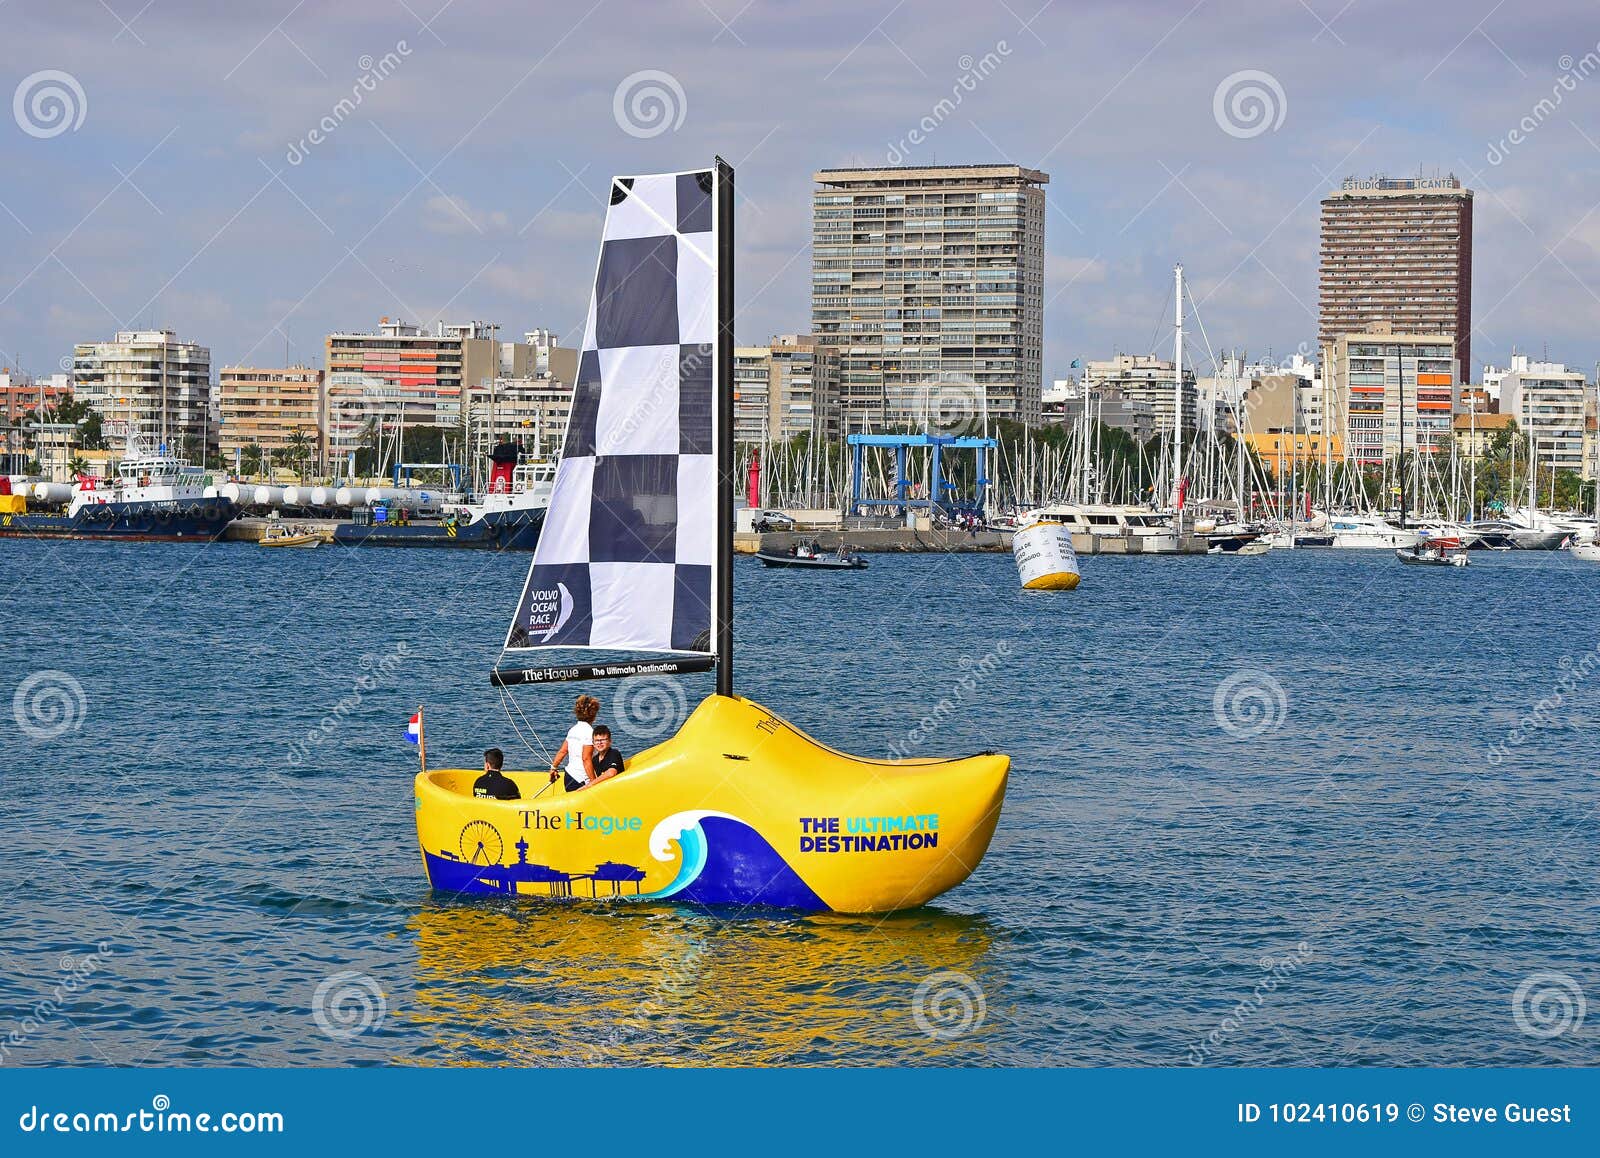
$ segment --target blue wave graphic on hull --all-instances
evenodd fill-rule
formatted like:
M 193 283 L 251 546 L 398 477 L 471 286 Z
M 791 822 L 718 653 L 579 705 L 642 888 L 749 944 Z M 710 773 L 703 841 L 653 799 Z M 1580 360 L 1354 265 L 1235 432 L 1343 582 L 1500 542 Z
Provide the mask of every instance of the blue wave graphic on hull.
M 676 836 L 682 853 L 678 874 L 668 887 L 639 899 L 677 899 L 705 905 L 731 904 L 824 910 L 828 907 L 754 828 L 735 818 L 723 815 L 707 815 L 693 820 Z

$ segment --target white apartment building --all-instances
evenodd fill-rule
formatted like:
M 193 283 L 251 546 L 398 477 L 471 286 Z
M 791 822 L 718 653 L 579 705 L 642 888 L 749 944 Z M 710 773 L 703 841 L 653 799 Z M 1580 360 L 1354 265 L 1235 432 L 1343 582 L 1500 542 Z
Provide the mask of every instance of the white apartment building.
M 568 426 L 581 351 L 557 345 L 549 331 L 539 330 L 528 333 L 524 343 L 503 343 L 501 353 L 502 367 L 521 371 L 467 387 L 468 427 L 474 454 L 482 455 L 506 439 L 520 444 L 526 457 L 550 461 L 560 456 Z
M 199 460 L 216 450 L 218 424 L 213 399 L 209 348 L 179 340 L 171 330 L 120 331 L 109 341 L 80 343 L 75 346 L 72 376 L 76 386 L 75 397 L 100 413 L 106 443 L 119 448 L 130 435 L 140 439 L 152 450 L 166 447 L 169 452 L 189 454 Z
M 1169 433 L 1173 430 L 1177 405 L 1175 362 L 1152 355 L 1116 354 L 1111 359 L 1086 361 L 1084 365 L 1084 385 L 1092 390 L 1114 390 L 1126 398 L 1147 404 L 1153 413 L 1156 433 Z M 1192 368 L 1186 366 L 1183 378 L 1182 401 L 1182 426 L 1186 434 L 1193 435 L 1203 425 L 1197 382 Z
M 837 351 L 807 335 L 779 335 L 764 347 L 742 347 L 735 350 L 735 437 L 738 442 L 757 443 L 786 440 L 803 434 L 823 439 L 837 439 L 840 429 Z
M 1513 354 L 1510 369 L 1485 368 L 1485 383 L 1492 375 L 1498 387 L 1502 413 L 1513 415 L 1524 438 L 1530 438 L 1541 469 L 1569 470 L 1581 474 L 1585 473 L 1584 444 L 1586 417 L 1594 412 L 1594 390 L 1581 371 L 1569 370 L 1563 363 L 1531 361 L 1527 355 Z

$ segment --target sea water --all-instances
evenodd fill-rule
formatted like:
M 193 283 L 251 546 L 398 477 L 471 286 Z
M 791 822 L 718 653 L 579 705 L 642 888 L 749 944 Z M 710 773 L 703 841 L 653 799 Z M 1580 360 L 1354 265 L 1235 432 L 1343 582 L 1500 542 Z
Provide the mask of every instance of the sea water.
M 878 555 L 863 573 L 769 572 L 739 560 L 736 687 L 827 743 L 869 756 L 1010 752 L 1015 764 L 990 854 L 967 883 L 925 909 L 884 917 L 716 913 L 666 905 L 579 906 L 505 899 L 457 901 L 429 892 L 415 842 L 407 718 L 423 703 L 431 764 L 473 767 L 497 744 L 513 767 L 539 767 L 568 724 L 573 686 L 519 689 L 513 718 L 487 683 L 528 558 L 449 551 L 9 542 L 0 549 L 8 733 L 1 754 L 0 1064 L 913 1064 L 1212 1065 L 1597 1064 L 1600 1046 L 1586 1003 L 1600 999 L 1600 824 L 1593 733 L 1600 684 L 1599 569 L 1561 554 L 1475 553 L 1469 569 L 1403 568 L 1386 552 L 1279 551 L 1262 558 L 1086 558 L 1076 592 L 1022 593 L 1008 555 Z M 700 678 L 591 684 L 625 754 L 660 739 L 711 687 Z

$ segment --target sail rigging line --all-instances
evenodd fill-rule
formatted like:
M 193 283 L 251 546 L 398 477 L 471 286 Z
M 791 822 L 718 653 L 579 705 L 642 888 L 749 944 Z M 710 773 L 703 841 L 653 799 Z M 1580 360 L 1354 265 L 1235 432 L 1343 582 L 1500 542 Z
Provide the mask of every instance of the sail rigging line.
M 1220 364 L 1200 316 L 1198 306 L 1191 293 L 1187 281 L 1183 286 L 1183 293 L 1191 308 L 1191 316 L 1199 330 L 1211 365 L 1213 379 L 1220 379 Z M 1213 398 L 1212 414 L 1206 430 L 1206 450 L 1208 464 L 1211 444 L 1216 441 L 1215 420 L 1215 407 Z M 1177 365 L 1176 376 L 1180 395 L 1182 390 L 1182 365 Z M 1237 425 L 1239 418 L 1238 402 L 1233 402 L 1233 408 Z M 1196 413 L 1197 437 L 1200 429 L 1200 414 Z M 1197 408 L 1200 402 L 1198 388 L 1195 396 Z M 1210 496 L 1202 494 L 1198 500 L 1203 501 Z
M 507 718 L 518 738 L 532 752 L 542 755 L 545 766 L 553 764 L 553 758 L 540 739 L 537 731 L 528 719 L 520 706 L 502 685 L 498 689 Z M 528 727 L 538 745 L 537 749 L 527 740 L 512 713 L 513 708 Z
M 1173 300 L 1173 290 L 1170 286 L 1163 299 L 1163 303 L 1157 316 L 1147 348 L 1153 352 L 1157 350 L 1160 336 L 1167 324 L 1168 312 Z M 1087 378 L 1087 368 L 1085 368 L 1085 375 Z

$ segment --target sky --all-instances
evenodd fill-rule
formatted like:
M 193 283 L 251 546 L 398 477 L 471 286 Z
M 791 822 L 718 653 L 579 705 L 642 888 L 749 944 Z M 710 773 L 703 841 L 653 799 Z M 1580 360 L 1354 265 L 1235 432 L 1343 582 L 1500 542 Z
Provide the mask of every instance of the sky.
M 1314 348 L 1319 200 L 1346 176 L 1455 174 L 1475 190 L 1474 359 L 1504 365 L 1514 348 L 1591 370 L 1600 352 L 1600 6 L 1568 0 L 1398 3 L 1369 0 L 1123 0 L 1119 2 L 897 0 L 580 0 L 559 4 L 448 0 L 364 0 L 205 4 L 189 0 L 1 0 L 0 96 L 12 94 L 11 117 L 0 116 L 0 364 L 42 375 L 60 370 L 73 345 L 134 327 L 165 327 L 211 348 L 213 365 L 321 364 L 327 332 L 374 329 L 380 318 L 497 322 L 508 337 L 539 326 L 579 341 L 610 175 L 700 168 L 719 153 L 738 170 L 738 342 L 809 330 L 811 176 L 819 167 L 1012 162 L 1047 172 L 1045 378 L 1062 377 L 1072 359 L 1171 349 L 1171 265 L 1184 262 L 1204 334 L 1188 347 L 1279 359 Z

